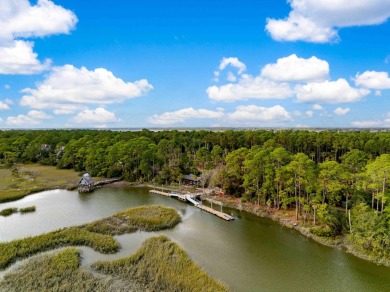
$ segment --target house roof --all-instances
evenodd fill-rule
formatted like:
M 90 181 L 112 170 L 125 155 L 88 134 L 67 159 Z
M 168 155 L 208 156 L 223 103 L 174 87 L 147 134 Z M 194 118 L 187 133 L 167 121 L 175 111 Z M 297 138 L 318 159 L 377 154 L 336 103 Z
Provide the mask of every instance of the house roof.
M 183 180 L 193 181 L 197 182 L 200 181 L 200 177 L 198 177 L 192 174 L 188 174 L 190 175 L 185 175 L 183 176 Z
M 81 184 L 93 184 L 94 182 L 92 178 L 89 174 L 90 173 L 85 173 L 80 180 L 78 184 L 80 185 Z

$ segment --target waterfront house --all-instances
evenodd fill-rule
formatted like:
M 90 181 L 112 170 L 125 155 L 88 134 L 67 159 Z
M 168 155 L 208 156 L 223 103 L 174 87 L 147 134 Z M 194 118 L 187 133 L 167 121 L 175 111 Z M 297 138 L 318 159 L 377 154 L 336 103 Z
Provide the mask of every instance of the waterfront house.
M 87 173 L 85 173 L 81 178 L 78 184 L 78 188 L 79 192 L 89 192 L 93 191 L 94 187 L 94 182 L 91 176 Z
M 182 183 L 188 185 L 192 185 L 199 186 L 201 183 L 201 178 L 196 176 L 192 174 L 188 174 L 190 175 L 184 175 L 182 179 Z

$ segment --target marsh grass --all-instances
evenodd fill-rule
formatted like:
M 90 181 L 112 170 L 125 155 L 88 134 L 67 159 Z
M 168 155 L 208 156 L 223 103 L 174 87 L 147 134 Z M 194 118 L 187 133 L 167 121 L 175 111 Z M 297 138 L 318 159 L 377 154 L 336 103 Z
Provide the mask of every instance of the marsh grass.
M 13 214 L 18 212 L 18 209 L 16 208 L 7 208 L 0 211 L 0 216 L 9 216 Z
M 50 189 L 60 188 L 65 189 L 70 189 L 76 186 L 79 179 L 78 173 L 73 170 L 60 170 L 51 166 L 45 166 L 37 164 L 19 164 L 11 168 L 4 168 L 0 167 L 0 202 L 6 202 L 20 199 L 30 194 Z
M 97 251 L 104 253 L 114 253 L 118 251 L 120 247 L 118 243 L 112 236 L 90 232 L 89 231 L 77 228 L 70 228 L 52 232 L 45 234 L 4 243 L 0 243 L 0 269 L 4 269 L 10 264 L 18 259 L 24 258 L 40 252 L 49 250 L 64 246 L 78 246 L 78 245 L 90 247 Z
M 101 273 L 118 277 L 122 280 L 132 279 L 142 285 L 144 291 L 228 291 L 227 287 L 211 278 L 210 276 L 197 266 L 179 246 L 171 241 L 165 236 L 160 236 L 145 240 L 140 249 L 133 255 L 127 258 L 109 262 L 105 262 L 99 261 L 91 266 Z
M 133 232 L 139 229 L 148 231 L 164 229 L 173 227 L 182 220 L 175 209 L 159 206 L 142 206 L 124 211 L 107 218 L 84 225 L 58 230 L 45 234 L 4 243 L 0 243 L 0 269 L 3 269 L 16 260 L 30 256 L 39 252 L 45 251 L 65 246 L 88 246 L 101 253 L 114 253 L 118 251 L 120 247 L 119 243 L 111 235 L 128 233 Z
M 56 254 L 43 256 L 33 259 L 14 271 L 4 276 L 4 278 L 0 283 L 0 290 L 12 292 L 21 291 L 111 291 L 112 281 L 94 276 L 92 273 L 84 269 L 80 268 L 80 258 L 79 251 L 73 248 L 69 248 Z
M 74 248 L 68 248 L 54 254 L 39 256 L 30 260 L 12 272 L 5 275 L 0 284 L 0 291 L 14 292 L 19 291 L 75 291 L 79 292 L 88 291 L 195 291 L 227 291 L 227 287 L 213 279 L 193 263 L 187 255 L 181 248 L 164 236 L 146 239 L 141 247 L 133 256 L 110 262 L 98 262 L 93 265 L 93 270 L 85 268 L 80 266 L 80 252 Z
M 82 226 L 88 230 L 88 231 L 102 233 L 100 234 L 117 235 L 133 232 L 138 230 L 147 231 L 156 231 L 173 227 L 181 222 L 181 218 L 175 209 L 161 206 L 152 205 L 150 206 L 143 206 L 129 209 L 123 212 L 118 213 L 110 217 Z
M 34 212 L 36 211 L 36 207 L 34 206 L 29 206 L 31 207 L 22 208 L 21 207 L 18 211 L 23 214 L 24 213 L 29 213 Z

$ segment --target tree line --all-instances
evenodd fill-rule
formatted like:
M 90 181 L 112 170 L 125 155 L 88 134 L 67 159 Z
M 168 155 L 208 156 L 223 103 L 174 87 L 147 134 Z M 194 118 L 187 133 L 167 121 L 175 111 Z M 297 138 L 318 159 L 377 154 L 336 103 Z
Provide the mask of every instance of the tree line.
M 390 210 L 389 197 L 390 159 L 390 133 L 383 131 L 376 132 L 364 131 L 339 131 L 335 130 L 317 131 L 272 130 L 182 131 L 150 131 L 146 129 L 139 131 L 64 130 L 34 131 L 0 131 L 0 160 L 4 165 L 11 166 L 15 163 L 35 162 L 88 173 L 94 176 L 121 177 L 125 180 L 166 184 L 180 183 L 184 175 L 192 173 L 200 176 L 202 186 L 219 187 L 226 193 L 268 208 L 294 210 L 295 219 L 311 225 L 313 233 L 322 236 L 347 235 L 351 242 L 361 247 L 365 252 L 387 256 L 390 250 Z

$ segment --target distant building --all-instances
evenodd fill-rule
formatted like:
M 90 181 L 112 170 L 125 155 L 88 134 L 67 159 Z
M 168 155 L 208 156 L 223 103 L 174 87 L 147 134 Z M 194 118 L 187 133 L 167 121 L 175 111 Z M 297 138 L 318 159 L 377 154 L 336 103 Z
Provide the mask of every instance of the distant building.
M 78 184 L 78 188 L 79 192 L 89 192 L 93 191 L 94 187 L 94 182 L 91 176 L 87 173 L 85 173 L 81 178 Z
M 51 149 L 51 145 L 47 144 L 41 144 L 40 149 L 42 151 L 50 151 Z
M 182 179 L 182 183 L 184 184 L 191 185 L 199 186 L 201 183 L 201 178 L 196 176 L 192 174 L 188 174 L 190 175 L 184 175 Z

